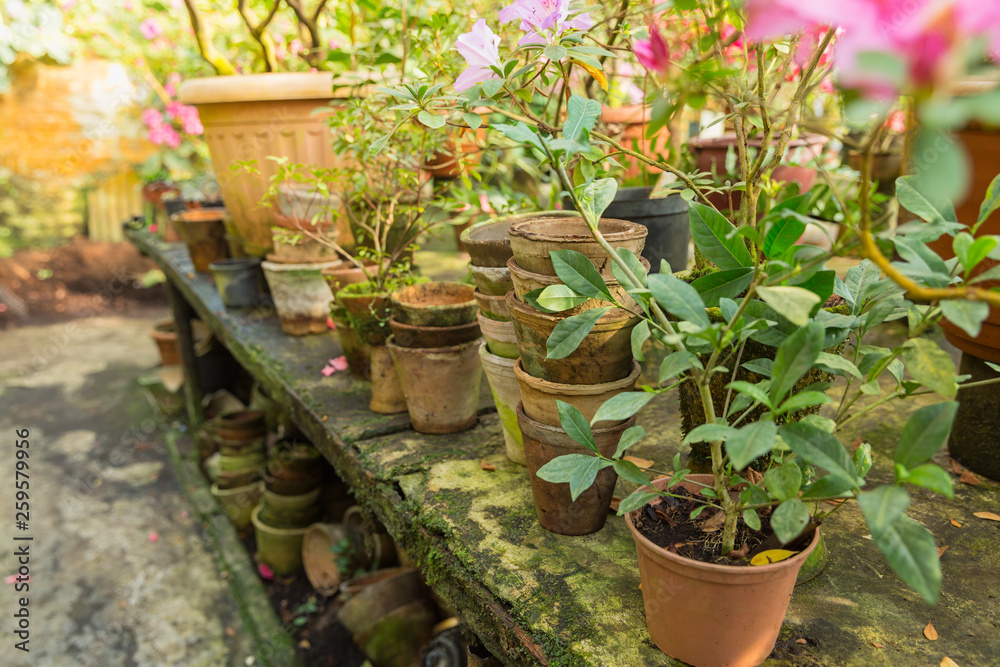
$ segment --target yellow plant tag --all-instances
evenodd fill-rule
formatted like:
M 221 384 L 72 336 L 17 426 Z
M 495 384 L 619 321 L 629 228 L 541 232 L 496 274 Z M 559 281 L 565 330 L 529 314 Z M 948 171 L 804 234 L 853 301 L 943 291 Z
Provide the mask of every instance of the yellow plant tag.
M 754 556 L 751 560 L 751 566 L 762 566 L 781 561 L 797 554 L 797 552 L 779 549 L 774 549 L 762 552 Z

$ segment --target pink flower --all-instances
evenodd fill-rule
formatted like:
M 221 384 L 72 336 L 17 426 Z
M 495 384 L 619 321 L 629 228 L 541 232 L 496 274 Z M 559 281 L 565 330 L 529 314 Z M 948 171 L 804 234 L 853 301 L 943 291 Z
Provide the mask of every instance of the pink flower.
M 342 355 L 338 357 L 329 361 L 330 365 L 337 371 L 344 371 L 348 369 L 348 363 L 345 356 Z
M 288 45 L 288 49 L 289 55 L 295 56 L 306 51 L 306 50 L 302 42 L 298 39 L 292 39 Z
M 132 11 L 133 9 L 133 5 L 132 0 L 125 0 L 123 7 L 126 11 Z
M 479 202 L 480 210 L 486 213 L 495 213 L 495 211 L 491 205 L 485 193 L 480 193 L 478 198 Z
M 150 129 L 158 128 L 164 124 L 164 118 L 162 113 L 158 109 L 152 108 L 147 108 L 142 111 L 141 116 L 143 123 Z
M 636 40 L 633 45 L 634 52 L 639 62 L 651 73 L 665 74 L 668 70 L 670 65 L 670 53 L 658 26 L 650 25 L 648 29 L 650 40 Z
M 500 67 L 500 62 L 498 50 L 500 39 L 489 27 L 484 19 L 479 19 L 474 25 L 470 32 L 460 35 L 456 41 L 456 48 L 469 65 L 459 76 L 454 85 L 455 90 L 461 92 L 476 84 L 489 79 L 497 78 L 497 74 L 489 68 L 495 66 Z
M 164 124 L 150 129 L 148 136 L 150 142 L 156 145 L 165 145 L 175 149 L 179 146 L 182 140 L 180 134 L 170 125 Z
M 155 532 L 150 532 L 148 535 L 148 541 L 152 543 L 158 542 L 159 538 L 159 537 L 157 533 Z
M 154 223 L 150 224 L 148 228 L 151 233 L 156 233 L 158 230 L 158 225 Z
M 263 562 L 258 565 L 258 571 L 262 578 L 266 580 L 274 580 L 274 574 L 272 570 Z
M 327 318 L 327 323 L 328 329 L 332 330 L 336 330 L 336 325 L 333 320 L 331 316 Z
M 906 131 L 906 112 L 899 110 L 890 115 L 885 122 L 885 126 L 887 127 L 893 132 L 900 135 Z
M 514 2 L 500 11 L 499 16 L 501 24 L 520 20 L 519 28 L 527 33 L 519 42 L 520 45 L 546 43 L 551 41 L 541 34 L 547 31 L 552 41 L 568 30 L 587 30 L 593 26 L 593 21 L 588 13 L 580 13 L 572 18 L 569 17 L 569 0 L 514 0 Z
M 192 106 L 183 104 L 178 102 L 171 102 L 167 107 L 167 113 L 172 117 L 180 122 L 185 133 L 192 135 L 201 135 L 204 131 L 196 108 Z
M 162 35 L 162 30 L 154 18 L 147 18 L 142 21 L 139 26 L 140 32 L 145 39 L 149 40 L 153 40 Z

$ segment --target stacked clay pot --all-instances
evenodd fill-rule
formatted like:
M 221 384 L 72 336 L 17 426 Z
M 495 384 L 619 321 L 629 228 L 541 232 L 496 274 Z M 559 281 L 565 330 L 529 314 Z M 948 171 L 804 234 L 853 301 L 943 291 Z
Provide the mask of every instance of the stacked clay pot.
M 578 408 L 589 421 L 603 402 L 616 394 L 633 389 L 641 371 L 631 352 L 631 331 L 641 320 L 624 309 L 615 308 L 599 319 L 574 352 L 561 359 L 548 359 L 547 340 L 556 326 L 570 317 L 607 304 L 593 299 L 565 312 L 544 313 L 522 300 L 526 292 L 560 283 L 549 253 L 556 250 L 574 250 L 588 257 L 618 301 L 625 306 L 630 298 L 613 277 L 611 260 L 592 235 L 581 217 L 539 215 L 512 223 L 509 233 L 513 257 L 507 264 L 514 285 L 505 298 L 514 326 L 520 357 L 513 367 L 522 397 L 517 412 L 533 494 L 541 525 L 550 531 L 571 535 L 589 534 L 603 528 L 617 477 L 612 468 L 602 469 L 595 484 L 572 502 L 568 483 L 553 484 L 535 476 L 538 469 L 557 456 L 574 453 L 590 454 L 561 428 L 556 401 L 560 400 Z M 611 245 L 641 255 L 647 231 L 642 225 L 613 219 L 601 219 L 599 229 Z M 622 433 L 634 423 L 634 418 L 623 422 L 602 422 L 594 425 L 593 434 L 604 456 L 613 454 Z
M 278 445 L 274 455 L 268 463 L 261 503 L 253 512 L 252 517 L 260 560 L 269 566 L 275 574 L 281 576 L 293 573 L 302 566 L 302 541 L 307 528 L 315 521 L 319 513 L 321 488 L 328 475 L 328 464 L 313 446 L 305 443 L 283 443 Z
M 211 491 L 236 527 L 241 530 L 250 525 L 252 512 L 261 495 L 261 473 L 265 464 L 266 427 L 263 413 L 258 411 L 239 411 L 221 415 L 211 423 L 210 429 L 214 435 L 214 440 L 219 452 L 218 466 L 219 470 Z
M 463 231 L 460 239 L 461 245 L 470 255 L 469 268 L 476 285 L 475 295 L 480 307 L 478 318 L 484 339 L 479 351 L 482 365 L 487 378 L 500 420 L 508 459 L 525 465 L 524 450 L 520 430 L 517 424 L 516 409 L 520 396 L 513 368 L 519 355 L 512 321 L 506 305 L 506 294 L 512 287 L 511 276 L 507 264 L 513 257 L 507 233 L 512 222 L 524 216 L 510 216 L 480 223 Z
M 481 376 L 479 353 L 481 334 L 477 320 L 478 308 L 472 285 L 454 282 L 425 282 L 405 287 L 391 294 L 392 316 L 388 322 L 393 335 L 387 343 L 404 395 L 413 428 L 419 432 L 436 434 L 457 432 L 473 427 L 477 421 Z

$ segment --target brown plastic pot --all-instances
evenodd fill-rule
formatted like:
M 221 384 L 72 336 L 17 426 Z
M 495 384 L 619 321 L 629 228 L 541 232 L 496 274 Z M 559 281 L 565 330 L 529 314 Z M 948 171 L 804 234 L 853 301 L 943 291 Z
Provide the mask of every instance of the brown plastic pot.
M 407 402 L 397 370 L 389 351 L 385 345 L 371 346 L 371 371 L 372 393 L 369 405 L 370 411 L 382 414 L 397 414 L 407 411 Z
M 557 276 L 541 274 L 528 271 L 518 266 L 515 259 L 511 258 L 508 263 L 513 289 L 518 299 L 523 300 L 525 294 L 536 289 L 543 289 L 552 285 L 563 284 Z M 636 304 L 635 300 L 617 280 L 612 278 L 603 278 L 610 294 L 620 303 L 627 308 L 633 308 Z M 577 306 L 558 313 L 567 316 L 577 314 L 595 308 L 607 306 L 608 302 L 597 299 L 590 299 Z M 641 263 L 648 273 L 650 269 L 650 264 L 646 259 L 640 258 Z
M 622 380 L 592 385 L 557 383 L 536 378 L 524 371 L 519 359 L 512 369 L 519 386 L 525 414 L 536 421 L 551 426 L 560 426 L 558 411 L 556 400 L 560 400 L 577 408 L 589 422 L 602 404 L 609 399 L 621 393 L 633 390 L 641 371 L 640 363 L 634 362 L 633 372 Z M 603 428 L 609 427 L 622 423 L 622 421 L 601 421 L 594 425 Z
M 512 250 L 518 266 L 527 271 L 554 276 L 555 272 L 549 252 L 557 250 L 574 250 L 587 256 L 605 278 L 613 278 L 611 267 L 612 261 L 605 251 L 593 237 L 583 218 L 578 215 L 566 216 L 538 215 L 514 222 L 510 225 L 509 236 Z M 612 247 L 629 249 L 637 256 L 641 256 L 648 230 L 641 224 L 607 218 L 601 218 L 598 228 Z
M 523 370 L 534 377 L 557 383 L 591 385 L 619 381 L 633 373 L 634 365 L 631 346 L 631 331 L 639 322 L 639 318 L 621 309 L 614 309 L 601 317 L 574 352 L 561 359 L 547 359 L 547 339 L 558 323 L 564 320 L 567 316 L 543 313 L 519 301 L 512 290 L 507 296 L 507 303 L 511 311 Z
M 563 455 L 574 454 L 594 455 L 588 449 L 574 441 L 563 429 L 543 424 L 526 416 L 521 403 L 517 407 L 517 418 L 522 435 L 532 492 L 540 524 L 549 531 L 566 535 L 587 535 L 598 531 L 605 525 L 618 475 L 610 465 L 599 472 L 593 485 L 578 496 L 575 502 L 571 499 L 569 483 L 550 483 L 535 476 L 539 469 L 553 459 Z M 593 434 L 599 452 L 608 458 L 613 455 L 623 432 L 636 422 L 633 417 L 622 424 L 606 429 L 594 429 Z
M 197 272 L 210 273 L 210 264 L 215 261 L 229 258 L 229 249 L 226 239 L 224 220 L 227 215 L 225 209 L 192 209 L 175 214 L 172 218 L 189 251 L 192 263 Z
M 476 424 L 482 375 L 479 354 L 480 339 L 454 346 L 438 348 L 405 348 L 398 346 L 391 337 L 387 345 L 397 370 L 406 400 L 406 404 L 414 430 L 423 433 L 437 434 L 452 433 L 469 429 Z
M 423 327 L 452 327 L 475 322 L 478 306 L 473 295 L 475 290 L 474 286 L 456 282 L 439 281 L 414 284 L 395 291 L 391 296 L 393 311 L 396 321 L 402 324 Z
M 794 588 L 799 570 L 816 547 L 819 540 L 818 529 L 807 548 L 791 558 L 765 566 L 725 566 L 688 559 L 656 546 L 635 528 L 635 517 L 641 509 L 626 514 L 626 523 L 636 544 L 641 585 L 648 631 L 655 644 L 670 657 L 701 667 L 753 667 L 762 663 L 772 651 Z M 689 475 L 687 479 L 711 485 L 711 475 Z M 653 481 L 656 488 L 665 489 L 669 478 Z M 681 483 L 688 491 L 694 492 L 701 488 L 693 484 Z
M 521 392 L 513 369 L 518 360 L 505 358 L 489 353 L 487 342 L 483 341 L 479 349 L 482 366 L 490 386 L 492 396 L 500 419 L 507 457 L 511 460 L 522 465 L 526 464 L 522 437 L 517 421 L 516 407 L 521 401 Z
M 266 261 L 261 263 L 283 331 L 289 335 L 300 336 L 328 331 L 327 320 L 329 316 L 329 307 L 333 297 L 328 285 L 320 272 L 329 265 L 319 263 L 285 264 Z
M 509 322 L 512 318 L 508 307 L 506 303 L 506 293 L 502 296 L 486 294 L 477 289 L 475 292 L 475 298 L 482 313 L 490 319 L 500 322 Z
M 161 365 L 166 366 L 180 364 L 180 359 L 179 350 L 177 344 L 177 334 L 175 322 L 171 319 L 157 322 L 149 333 L 154 342 L 157 346 L 161 360 Z
M 417 326 L 399 323 L 393 316 L 389 322 L 394 337 L 395 343 L 401 347 L 412 348 L 433 348 L 457 345 L 477 339 L 482 335 L 478 321 L 454 326 Z
M 483 336 L 486 340 L 488 348 L 491 353 L 504 358 L 515 359 L 519 357 L 519 351 L 513 321 L 502 322 L 486 317 L 480 312 L 477 317 Z
M 477 288 L 483 294 L 498 296 L 503 296 L 508 291 L 513 288 L 510 272 L 506 267 L 480 267 L 470 264 L 469 268 Z

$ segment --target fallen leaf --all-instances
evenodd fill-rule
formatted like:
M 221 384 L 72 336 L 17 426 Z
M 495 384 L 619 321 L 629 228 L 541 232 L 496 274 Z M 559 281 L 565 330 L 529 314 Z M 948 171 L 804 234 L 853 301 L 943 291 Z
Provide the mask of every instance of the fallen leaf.
M 963 526 L 959 522 L 952 518 L 953 519 L 949 519 L 951 524 L 957 528 L 961 528 Z
M 630 456 L 624 456 L 623 459 L 631 462 L 641 469 L 646 469 L 650 467 L 654 464 L 653 460 L 646 459 Z
M 975 486 L 979 486 L 981 483 L 977 476 L 968 470 L 964 470 L 960 473 L 959 480 L 960 482 L 968 485 Z
M 939 559 L 944 553 L 944 552 L 948 550 L 949 547 L 950 546 L 946 545 L 942 547 L 938 547 L 937 551 L 938 553 Z
M 299 647 L 307 650 L 311 648 L 311 643 L 306 639 L 302 639 L 298 644 Z
M 878 643 L 873 641 L 873 642 L 870 643 L 876 648 L 883 649 L 885 648 L 884 645 Z
M 944 656 L 941 661 L 939 667 L 959 667 L 957 663 L 949 657 Z
M 960 474 L 965 468 L 959 464 L 956 460 L 952 458 L 951 461 L 951 466 L 955 474 Z
M 747 477 L 749 482 L 756 485 L 760 483 L 763 479 L 763 475 L 752 468 L 748 468 L 746 472 Z
M 274 573 L 269 566 L 262 562 L 258 566 L 258 571 L 261 577 L 266 580 L 274 580 Z
M 613 495 L 610 507 L 610 512 L 617 514 L 620 505 L 621 499 Z
M 700 527 L 703 532 L 715 532 L 721 529 L 725 522 L 725 516 L 724 512 L 720 510 L 715 514 L 702 522 Z
M 979 518 L 992 521 L 1000 522 L 1000 516 L 994 513 L 988 512 L 977 512 L 973 515 Z
M 491 472 L 496 470 L 495 466 L 484 460 L 480 464 L 481 469 Z
M 795 640 L 795 643 L 800 644 L 808 644 L 808 640 L 804 638 L 800 638 Z
M 227 626 L 225 629 L 225 634 L 230 637 L 235 637 L 236 633 L 235 629 Z
M 864 437 L 858 436 L 852 443 L 851 447 L 853 451 L 858 449 L 865 441 Z
M 762 566 L 778 562 L 786 559 L 798 553 L 798 552 L 780 549 L 771 549 L 759 553 L 751 559 L 751 566 Z
M 936 641 L 939 637 L 938 633 L 932 624 L 929 622 L 925 628 L 923 629 L 923 633 L 926 638 L 931 641 Z
M 329 360 L 329 364 L 337 371 L 344 371 L 348 369 L 348 363 L 345 356 L 342 355 L 338 357 Z
M 739 549 L 735 549 L 729 552 L 727 555 L 730 559 L 740 559 L 745 558 L 749 553 L 750 546 L 748 542 L 744 542 L 744 543 Z

